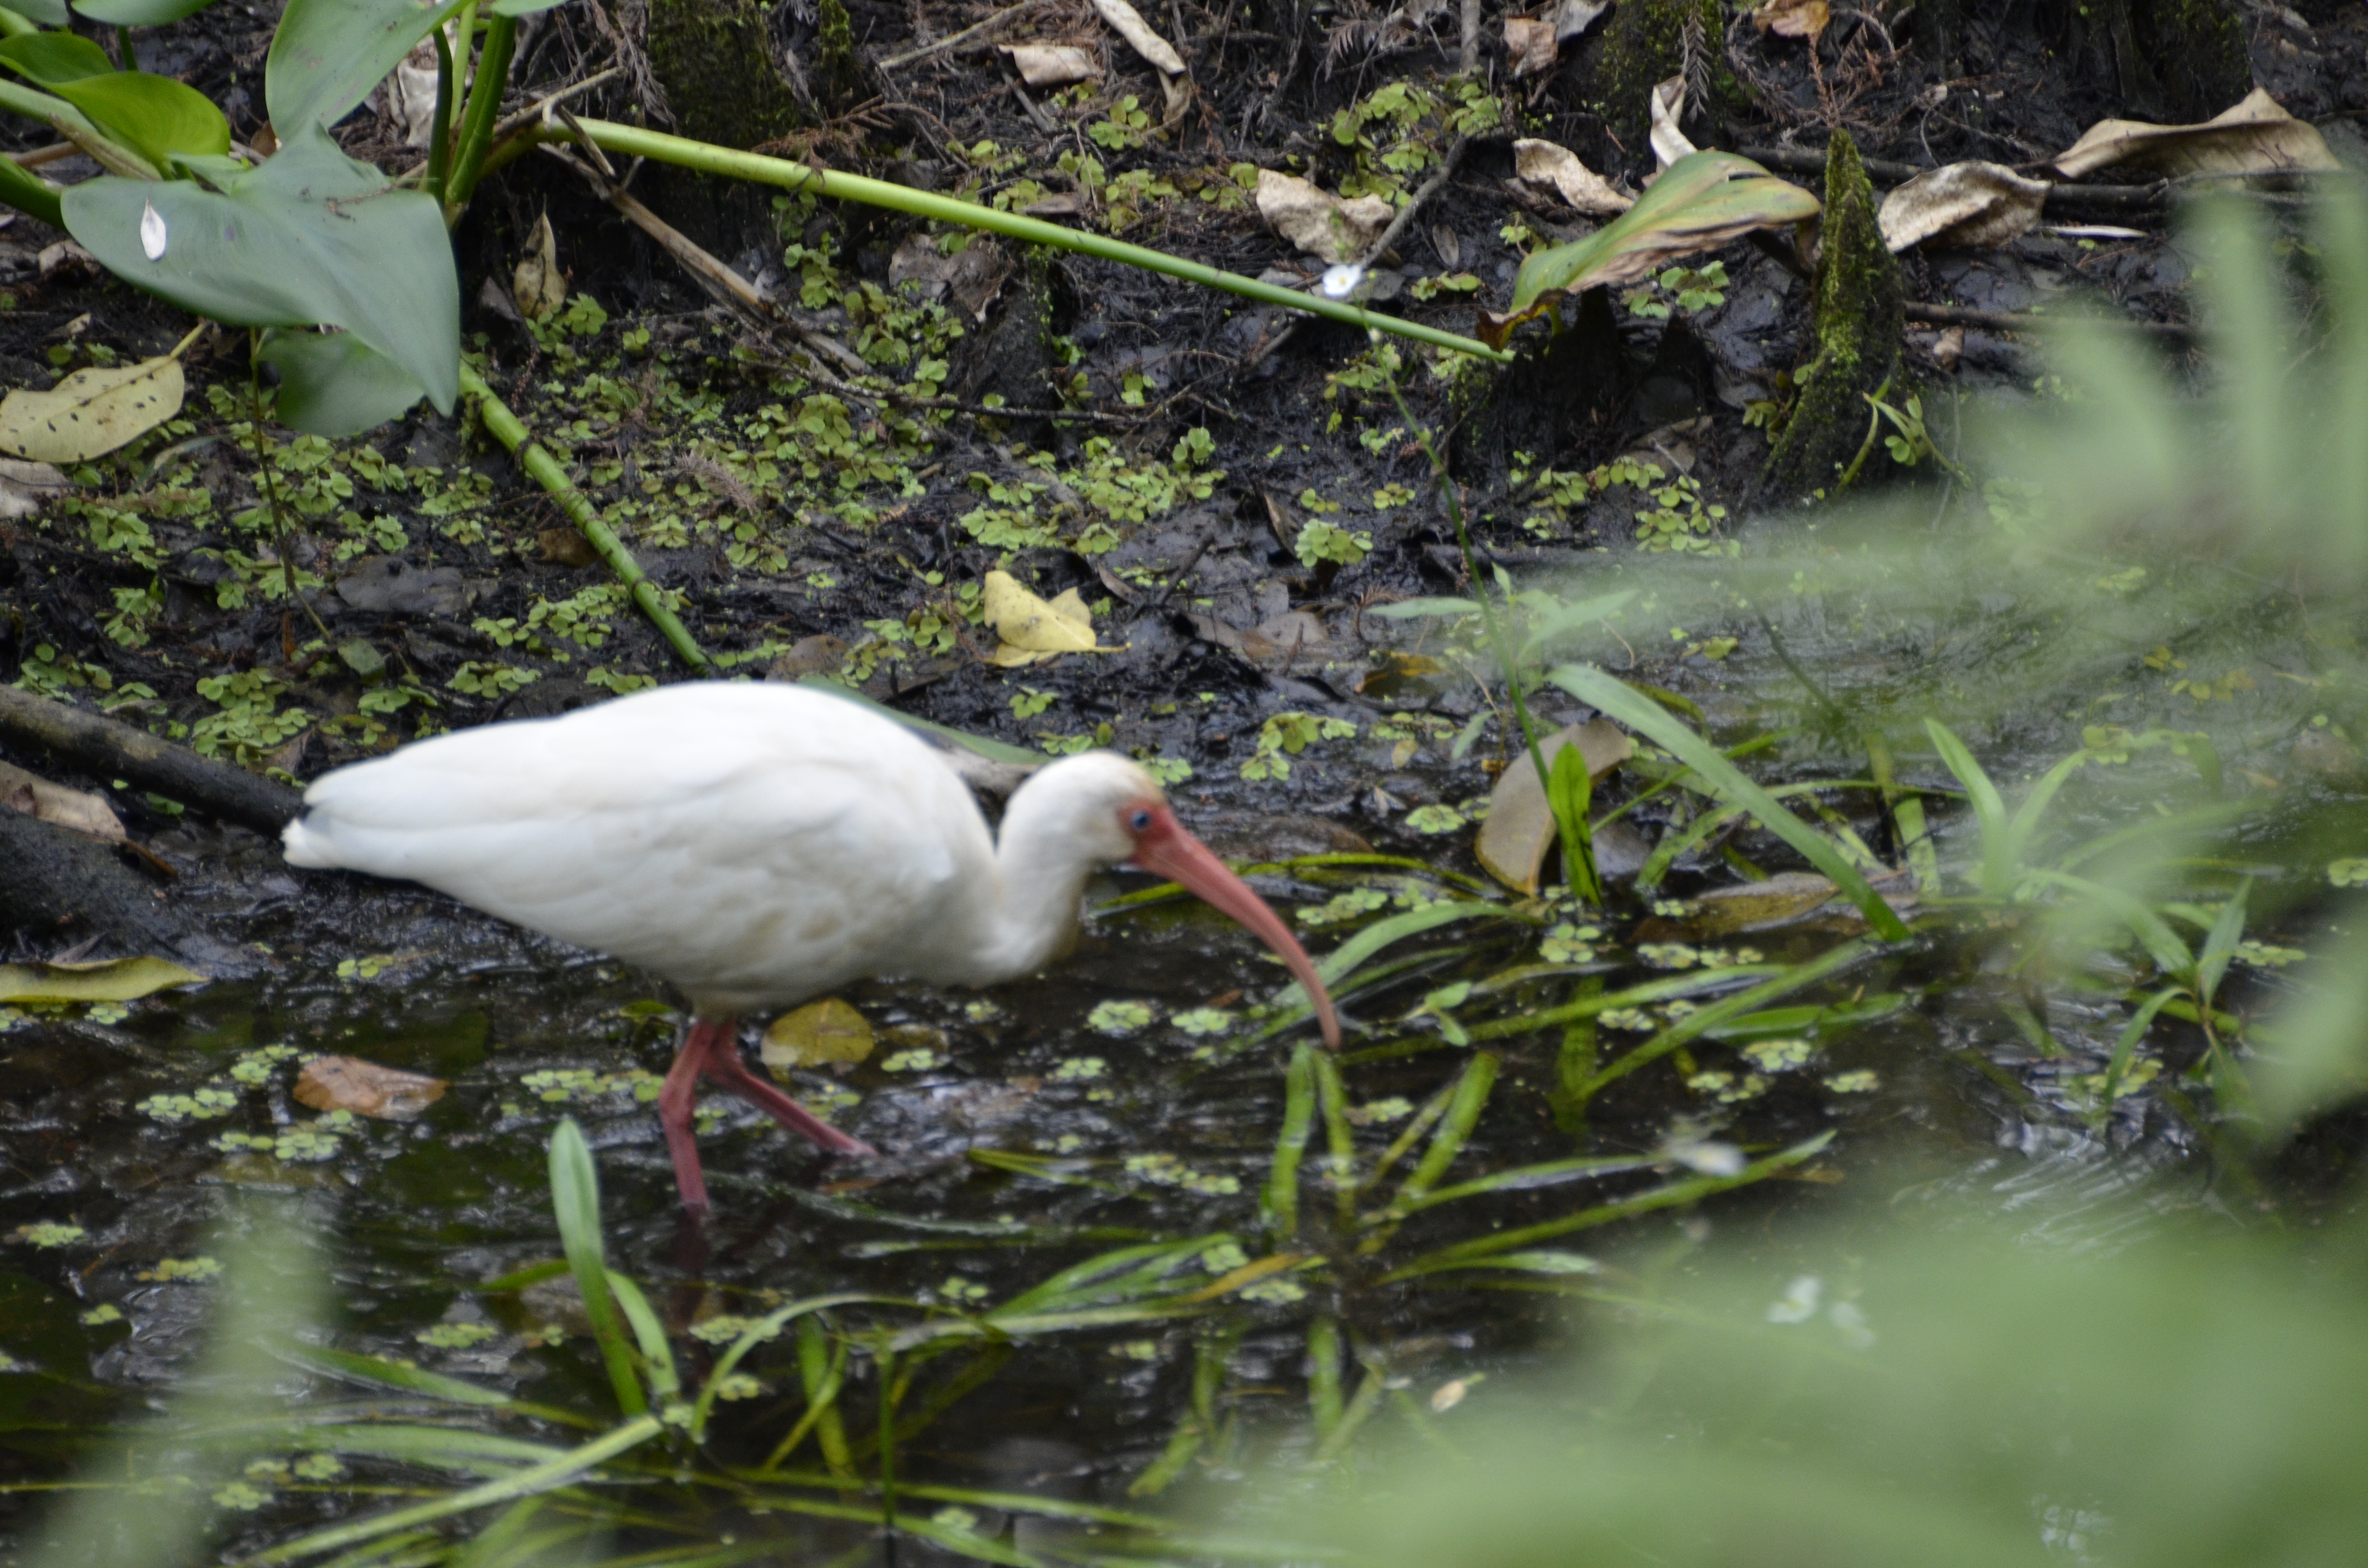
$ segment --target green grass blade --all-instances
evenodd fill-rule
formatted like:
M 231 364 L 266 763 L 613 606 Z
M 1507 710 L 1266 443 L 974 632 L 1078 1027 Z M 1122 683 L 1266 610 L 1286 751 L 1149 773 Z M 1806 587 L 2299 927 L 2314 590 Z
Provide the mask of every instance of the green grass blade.
M 1284 1114 L 1269 1177 L 1260 1202 L 1260 1221 L 1275 1246 L 1286 1245 L 1297 1236 L 1299 1168 L 1314 1118 L 1315 1092 L 1313 1046 L 1303 1044 L 1296 1049 L 1287 1072 Z
M 1327 1180 L 1335 1192 L 1337 1216 L 1345 1228 L 1353 1219 L 1356 1188 L 1354 1131 L 1348 1118 L 1349 1097 L 1337 1059 L 1331 1051 L 1315 1051 L 1314 1062 L 1319 1105 L 1326 1128 L 1328 1151 Z
M 2057 871 L 2034 871 L 2036 879 L 2082 895 L 2101 906 L 2127 926 L 2147 950 L 2154 962 L 2165 974 L 2191 980 L 2197 963 L 2193 952 L 2155 909 L 2126 891 L 2099 881 Z
M 1653 1156 L 1589 1156 L 1553 1161 L 1520 1166 L 1431 1191 L 1393 1206 L 1385 1217 L 1394 1221 L 1425 1209 L 1474 1196 L 1545 1187 L 1650 1168 L 1656 1162 Z
M 247 1561 L 262 1564 L 288 1562 L 495 1505 L 511 1502 L 556 1488 L 658 1435 L 664 1428 L 657 1418 L 644 1414 L 596 1440 L 509 1476 L 443 1498 L 310 1534 L 253 1556 Z
M 1757 985 L 1687 1015 L 1602 1068 L 1577 1092 L 1582 1100 L 1589 1099 L 1610 1084 L 1669 1053 L 1717 1026 L 1759 1009 L 1762 1004 L 1836 974 L 1882 951 L 1882 943 L 1872 937 L 1843 944 L 1805 963 L 1795 966 Z
M 1306 1335 L 1309 1409 L 1319 1444 L 1328 1439 L 1342 1416 L 1340 1331 L 1337 1318 L 1321 1314 L 1310 1324 Z
M 1362 962 L 1401 940 L 1461 920 L 1481 917 L 1502 917 L 1507 912 L 1502 904 L 1465 900 L 1445 900 L 1388 917 L 1368 926 L 1316 961 L 1317 973 L 1327 987 L 1332 987 Z M 1304 991 L 1295 982 L 1276 992 L 1269 1004 L 1279 1008 L 1301 1008 L 1308 1005 Z
M 609 1287 L 632 1329 L 650 1380 L 652 1395 L 662 1404 L 675 1397 L 681 1389 L 666 1333 L 639 1286 L 629 1278 L 614 1270 L 605 1270 Z
M 1807 825 L 1740 772 L 1718 750 L 1659 706 L 1601 670 L 1581 664 L 1555 668 L 1547 678 L 1604 713 L 1656 742 L 1718 789 L 1727 800 L 1745 808 L 1810 862 L 1856 904 L 1873 930 L 1891 941 L 1907 941 L 1910 936 L 1903 922 L 1827 837 Z
M 1982 843 L 1983 865 L 1979 881 L 1982 892 L 1991 898 L 2007 898 L 2012 892 L 2013 864 L 2007 847 L 2007 814 L 1999 791 L 1970 751 L 1952 731 L 1935 720 L 1925 721 L 1926 729 L 1944 764 L 1965 789 L 1975 815 Z
M 2199 1003 L 2207 1009 L 2212 1006 L 2218 986 L 2240 945 L 2248 916 L 2247 909 L 2252 881 L 2247 877 L 2226 903 L 2211 927 L 2197 962 L 2197 987 Z
M 336 1377 L 357 1380 L 459 1404 L 486 1407 L 507 1406 L 514 1403 L 510 1395 L 381 1358 L 318 1346 L 299 1345 L 280 1347 L 279 1353 L 284 1358 Z
M 1486 1051 L 1475 1054 L 1457 1081 L 1441 1125 L 1419 1164 L 1401 1186 L 1393 1208 L 1418 1201 L 1442 1176 L 1467 1142 L 1479 1119 L 1501 1064 L 1498 1056 Z
M 2110 1062 L 2100 1104 L 2089 1119 L 2094 1127 L 2105 1126 L 2136 1047 L 2153 1023 L 2157 1015 L 2170 1002 L 2180 999 L 2180 992 L 2177 986 L 2164 986 L 2149 996 L 2122 1030 Z
M 2031 842 L 2049 804 L 2072 775 L 2089 759 L 2089 754 L 2083 749 L 2070 754 L 2055 764 L 2041 778 L 2007 823 L 2003 835 L 2003 858 L 2009 877 L 2019 878 Z M 2010 885 L 1999 896 L 2010 896 Z
M 505 1476 L 563 1456 L 567 1450 L 548 1445 L 466 1428 L 380 1422 L 348 1422 L 303 1428 L 297 1440 L 304 1446 L 342 1454 L 379 1458 L 409 1464 L 480 1475 Z
M 631 1416 L 645 1413 L 648 1403 L 632 1366 L 633 1351 L 609 1290 L 597 1170 L 581 1130 L 571 1117 L 562 1120 L 550 1140 L 549 1163 L 554 1210 L 564 1251 L 620 1407 Z

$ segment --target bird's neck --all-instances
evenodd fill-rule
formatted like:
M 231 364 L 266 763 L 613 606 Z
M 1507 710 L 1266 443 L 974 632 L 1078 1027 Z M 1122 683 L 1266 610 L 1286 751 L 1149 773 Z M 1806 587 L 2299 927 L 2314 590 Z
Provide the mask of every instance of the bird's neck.
M 1051 802 L 1022 788 L 1012 799 L 1003 819 L 996 849 L 996 907 L 989 921 L 981 967 L 989 981 L 1014 978 L 1034 972 L 1066 951 L 1076 939 L 1082 891 L 1097 862 L 1079 851 Z

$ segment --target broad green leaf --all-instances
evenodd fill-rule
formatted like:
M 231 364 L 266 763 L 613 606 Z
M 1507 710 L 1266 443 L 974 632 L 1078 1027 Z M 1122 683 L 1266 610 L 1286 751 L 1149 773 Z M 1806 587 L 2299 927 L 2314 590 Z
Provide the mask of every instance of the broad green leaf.
M 340 326 L 417 380 L 440 411 L 450 411 L 459 390 L 459 289 L 439 204 L 423 193 L 394 190 L 376 168 L 349 159 L 318 129 L 287 140 L 279 154 L 219 193 L 186 181 L 147 182 L 108 176 L 75 185 L 62 199 L 67 228 L 116 275 L 198 313 L 240 326 Z M 163 224 L 161 253 L 152 261 L 142 238 L 142 217 L 152 207 Z
M 1483 312 L 1477 335 L 1492 347 L 1501 347 L 1514 327 L 1548 308 L 1555 298 L 1599 286 L 1612 286 L 1642 278 L 1670 260 L 1720 246 L 1755 230 L 1802 221 L 1817 215 L 1822 205 L 1805 190 L 1775 177 L 1748 159 L 1722 152 L 1698 152 L 1673 163 L 1633 207 L 1586 239 L 1540 250 L 1527 258 L 1517 275 L 1511 310 L 1502 317 Z
M 63 228 L 60 190 L 50 186 L 38 176 L 17 165 L 13 159 L 0 158 L 0 200 L 56 228 Z
M 80 81 L 62 81 L 49 89 L 90 117 L 90 121 L 157 167 L 164 169 L 176 151 L 201 156 L 222 156 L 230 151 L 230 123 L 206 95 L 166 75 L 153 75 L 145 71 L 113 71 L 106 75 L 83 75 Z
M 1299 1169 L 1315 1114 L 1315 1087 L 1312 1047 L 1303 1043 L 1297 1048 L 1287 1070 L 1285 1110 L 1268 1181 L 1260 1200 L 1261 1222 L 1270 1236 L 1281 1241 L 1292 1239 L 1297 1233 Z
M 204 977 L 166 960 L 143 956 L 87 963 L 0 964 L 0 1003 L 44 1003 L 120 1002 L 137 999 L 165 989 L 204 983 Z
M 178 359 L 161 358 L 129 366 L 92 367 L 76 371 L 48 392 L 11 391 L 0 403 L 0 452 L 33 460 L 58 463 L 82 462 L 119 449 L 180 413 L 185 393 L 185 378 Z
M 53 89 L 68 82 L 114 74 L 115 66 L 98 44 L 69 32 L 46 32 L 15 37 L 0 43 L 0 62 L 40 85 Z
M 1478 612 L 1479 606 L 1471 599 L 1452 597 L 1421 597 L 1379 607 L 1368 613 L 1385 619 L 1404 619 L 1473 614 Z
M 551 1138 L 548 1162 L 554 1213 L 564 1247 L 620 1406 L 630 1415 L 643 1415 L 648 1405 L 632 1367 L 632 1352 L 609 1289 L 601 1224 L 599 1190 L 595 1162 L 580 1128 L 572 1118 L 562 1120 Z
M 459 0 L 290 0 L 276 30 L 265 69 L 266 97 L 270 118 L 283 142 L 314 123 L 332 126 L 344 118 L 426 38 L 461 8 Z
M 122 27 L 160 26 L 181 20 L 209 6 L 214 0 L 74 0 L 73 9 L 81 16 L 107 25 Z
M 2251 879 L 2247 878 L 2225 905 L 2210 929 L 2197 962 L 2197 989 L 2201 1004 L 2211 1006 L 2219 984 L 2240 943 L 2247 921 Z
M 1585 665 L 1558 666 L 1547 678 L 1611 718 L 1641 733 L 1667 749 L 1728 800 L 1748 810 L 1761 824 L 1801 854 L 1852 900 L 1873 930 L 1887 940 L 1907 941 L 1909 934 L 1900 918 L 1834 845 L 1750 780 L 1716 749 L 1657 705 L 1604 672 Z
M 65 28 L 71 24 L 71 17 L 63 0 L 12 0 L 12 4 L 6 8 L 46 28 Z
M 280 380 L 275 409 L 279 421 L 303 433 L 336 438 L 368 430 L 401 415 L 427 393 L 404 369 L 347 333 L 317 333 L 275 329 L 267 333 L 258 358 L 278 370 Z

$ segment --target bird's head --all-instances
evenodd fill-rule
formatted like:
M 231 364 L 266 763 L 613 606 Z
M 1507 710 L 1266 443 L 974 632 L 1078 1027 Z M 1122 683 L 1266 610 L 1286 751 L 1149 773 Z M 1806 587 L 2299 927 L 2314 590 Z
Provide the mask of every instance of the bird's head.
M 1073 831 L 1094 857 L 1107 865 L 1125 863 L 1171 880 L 1259 937 L 1286 964 L 1312 1001 L 1327 1047 L 1338 1048 L 1340 1036 L 1333 1004 L 1310 958 L 1281 917 L 1216 856 L 1179 824 L 1156 781 L 1138 765 L 1111 752 L 1087 753 L 1046 767 L 1033 782 L 1057 789 L 1068 809 Z

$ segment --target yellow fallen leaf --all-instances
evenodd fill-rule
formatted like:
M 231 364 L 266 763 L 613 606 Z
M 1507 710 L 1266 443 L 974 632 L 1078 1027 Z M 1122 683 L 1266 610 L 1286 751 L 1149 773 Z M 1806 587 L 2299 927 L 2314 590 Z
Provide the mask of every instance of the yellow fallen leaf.
M 346 1056 L 324 1056 L 305 1063 L 292 1090 L 294 1099 L 310 1108 L 324 1111 L 342 1109 L 375 1119 L 412 1120 L 447 1092 L 448 1080 L 392 1068 L 362 1059 Z
M 119 449 L 180 413 L 186 386 L 179 361 L 167 356 L 126 367 L 89 368 L 74 372 L 49 392 L 12 391 L 0 403 L 0 452 L 41 462 L 66 463 L 85 461 Z
M 2341 169 L 2316 126 L 2294 119 L 2264 90 L 2256 87 L 2244 100 L 2213 119 L 2197 125 L 2166 126 L 2134 120 L 2107 119 L 2093 126 L 2054 162 L 2066 179 L 2078 179 L 2100 167 L 2131 164 L 2165 176 L 2335 172 Z
M 1500 777 L 1492 793 L 1489 812 L 1475 844 L 1475 853 L 1484 869 L 1506 885 L 1524 893 L 1536 893 L 1544 854 L 1558 841 L 1558 828 L 1533 765 L 1525 754 L 1519 754 Z M 1599 781 L 1634 755 L 1634 742 L 1613 723 L 1600 717 L 1569 726 L 1541 742 L 1540 752 L 1549 769 L 1562 748 L 1577 744 L 1593 778 Z
M 988 627 L 996 632 L 1000 643 L 991 662 L 1005 667 L 1021 667 L 1067 652 L 1119 652 L 1097 645 L 1089 613 L 1076 589 L 1069 589 L 1047 603 L 1004 572 L 989 572 L 984 582 L 984 614 Z
M 205 978 L 167 960 L 147 956 L 94 962 L 0 965 L 0 1003 L 63 1003 L 131 1001 L 167 988 L 203 983 Z
M 767 1029 L 760 1043 L 760 1061 L 778 1076 L 790 1069 L 838 1062 L 856 1063 L 867 1060 L 874 1049 L 874 1034 L 862 1014 L 841 999 L 828 998 L 801 1007 L 775 1020 Z

